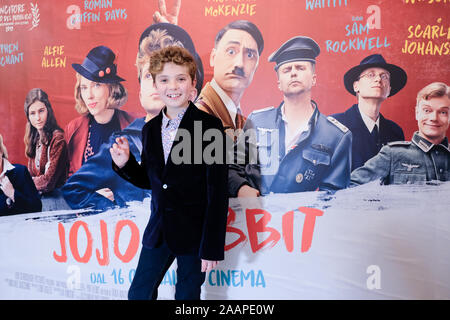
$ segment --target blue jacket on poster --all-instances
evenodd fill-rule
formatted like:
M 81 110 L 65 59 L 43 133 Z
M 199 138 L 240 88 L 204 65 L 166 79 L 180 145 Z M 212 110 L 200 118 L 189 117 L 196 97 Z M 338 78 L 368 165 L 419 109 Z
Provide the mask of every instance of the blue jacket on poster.
M 152 191 L 139 188 L 126 181 L 113 171 L 111 164 L 112 161 L 109 149 L 115 141 L 116 137 L 124 136 L 128 139 L 130 146 L 130 151 L 139 162 L 142 149 L 142 129 L 145 123 L 144 118 L 138 118 L 123 130 L 115 133 L 110 137 L 109 142 L 102 145 L 98 153 L 92 157 L 74 174 L 70 177 L 62 189 L 63 195 L 69 206 L 73 209 L 89 208 L 98 209 L 104 209 L 116 206 L 124 207 L 128 201 L 141 201 L 150 195 Z M 98 189 L 108 188 L 114 193 L 114 202 L 113 202 L 96 192 Z
M 352 134 L 347 128 L 332 118 L 321 114 L 314 102 L 315 110 L 309 121 L 308 130 L 301 134 L 296 143 L 287 153 L 285 149 L 285 126 L 282 118 L 281 105 L 277 109 L 273 107 L 255 111 L 250 114 L 244 126 L 244 132 L 248 132 L 251 128 L 256 134 L 256 146 L 247 139 L 246 135 L 240 136 L 235 149 L 235 162 L 229 166 L 229 195 L 235 198 L 243 185 L 248 185 L 260 191 L 261 195 L 272 193 L 288 193 L 321 190 L 331 192 L 348 187 L 350 180 L 351 152 Z M 258 162 L 252 164 L 250 158 L 256 159 L 251 154 L 256 150 Z M 245 144 L 245 151 L 240 147 L 244 139 L 250 142 Z M 244 158 L 242 151 L 246 153 L 244 165 L 239 162 Z
M 379 141 L 375 142 L 363 120 L 359 111 L 358 104 L 356 104 L 344 112 L 332 115 L 337 120 L 346 126 L 353 133 L 352 150 L 352 171 L 364 165 L 365 162 L 378 154 L 383 145 L 393 141 L 401 141 L 405 140 L 404 137 L 403 130 L 394 122 L 383 117 L 383 116 L 380 112 L 379 119 L 380 126 L 379 131 Z

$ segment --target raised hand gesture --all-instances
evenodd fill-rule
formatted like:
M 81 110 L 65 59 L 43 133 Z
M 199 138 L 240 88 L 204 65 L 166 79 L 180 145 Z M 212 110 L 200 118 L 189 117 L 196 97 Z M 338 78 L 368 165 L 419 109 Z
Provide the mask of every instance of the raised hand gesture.
M 176 25 L 177 25 L 181 4 L 181 0 L 175 0 L 175 3 L 171 11 L 172 12 L 167 12 L 167 8 L 166 5 L 165 0 L 158 0 L 158 5 L 159 11 L 155 11 L 153 15 L 153 19 L 154 23 L 158 23 L 163 22 L 170 23 Z
M 110 151 L 112 159 L 116 165 L 120 168 L 122 168 L 126 164 L 129 159 L 130 156 L 129 143 L 126 137 L 118 137 L 115 142 L 110 149 Z

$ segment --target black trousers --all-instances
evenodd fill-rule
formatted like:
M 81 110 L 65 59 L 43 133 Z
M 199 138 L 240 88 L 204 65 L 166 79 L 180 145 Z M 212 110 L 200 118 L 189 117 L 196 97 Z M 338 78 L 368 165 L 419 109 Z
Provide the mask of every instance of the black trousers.
M 157 300 L 158 288 L 166 273 L 176 257 L 177 260 L 177 276 L 175 298 L 177 300 L 200 300 L 201 286 L 205 280 L 205 273 L 201 271 L 201 260 L 198 256 L 190 255 L 174 255 L 169 249 L 164 241 L 159 247 L 150 249 L 142 247 L 136 272 L 128 292 L 128 300 L 149 300 L 147 299 Z

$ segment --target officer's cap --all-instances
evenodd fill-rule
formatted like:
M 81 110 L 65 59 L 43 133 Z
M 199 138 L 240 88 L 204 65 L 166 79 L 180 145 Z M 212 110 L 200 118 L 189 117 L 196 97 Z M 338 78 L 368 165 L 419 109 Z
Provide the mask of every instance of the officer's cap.
M 320 54 L 320 48 L 318 44 L 312 39 L 308 37 L 304 36 L 296 36 L 287 41 L 277 50 L 269 56 L 268 61 L 276 63 L 275 70 L 277 71 L 280 66 L 285 63 L 296 61 L 310 61 L 315 63 L 315 58 Z

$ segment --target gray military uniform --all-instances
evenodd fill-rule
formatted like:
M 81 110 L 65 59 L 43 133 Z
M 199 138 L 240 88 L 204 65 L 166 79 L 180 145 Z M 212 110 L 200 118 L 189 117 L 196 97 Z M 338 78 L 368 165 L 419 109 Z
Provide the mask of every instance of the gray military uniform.
M 281 106 L 277 108 L 268 108 L 256 111 L 250 114 L 244 126 L 244 133 L 253 128 L 256 135 L 256 143 L 246 146 L 245 151 L 246 156 L 256 151 L 257 155 L 257 163 L 233 164 L 229 165 L 229 192 L 232 197 L 236 196 L 241 186 L 248 185 L 259 190 L 262 195 L 272 193 L 287 193 L 319 190 L 332 191 L 348 187 L 350 180 L 352 134 L 346 127 L 333 118 L 322 115 L 313 101 L 315 110 L 308 124 L 308 130 L 303 132 L 291 149 L 286 152 L 285 147 L 285 125 L 282 119 Z M 237 155 L 236 159 L 243 158 L 243 155 Z M 242 140 L 242 135 L 238 141 L 238 146 Z
M 382 184 L 422 184 L 428 181 L 450 181 L 450 150 L 447 137 L 438 145 L 433 144 L 420 136 L 418 132 L 415 132 L 411 141 L 405 141 L 391 142 L 384 146 L 376 156 L 370 159 L 361 167 L 352 172 L 350 186 L 354 186 L 364 184 L 376 180 L 380 180 Z

